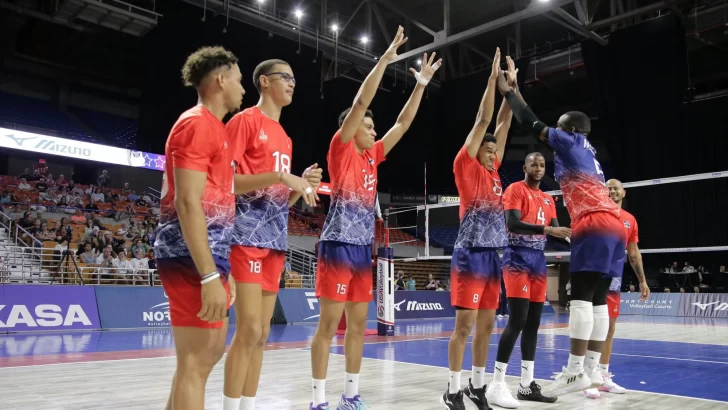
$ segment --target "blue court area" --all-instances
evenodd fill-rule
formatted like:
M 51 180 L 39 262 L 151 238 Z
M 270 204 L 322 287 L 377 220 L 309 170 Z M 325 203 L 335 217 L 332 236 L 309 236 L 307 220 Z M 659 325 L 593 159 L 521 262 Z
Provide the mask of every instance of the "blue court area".
M 615 375 L 615 381 L 627 389 L 660 394 L 675 395 L 728 402 L 728 368 L 728 321 L 722 319 L 633 316 L 622 316 L 619 320 L 610 369 Z M 123 360 L 141 358 L 174 356 L 172 332 L 165 328 L 145 330 L 14 334 L 0 336 L 0 367 L 22 367 L 52 364 Z M 455 325 L 453 319 L 399 321 L 396 325 L 395 336 L 387 338 L 375 336 L 366 337 L 365 358 L 443 368 L 431 372 L 432 378 L 442 378 L 443 390 L 446 386 L 447 350 L 449 335 Z M 567 362 L 569 344 L 566 314 L 544 315 L 539 337 L 535 374 L 537 379 L 548 379 Z M 268 345 L 269 350 L 306 349 L 315 330 L 315 324 L 273 325 Z M 507 321 L 500 318 L 491 340 L 487 370 L 492 372 L 500 333 Z M 516 345 L 507 373 L 512 376 L 520 376 L 520 347 Z M 332 348 L 332 353 L 343 354 L 343 337 L 339 337 Z M 469 346 L 466 351 L 464 371 L 470 370 L 471 351 Z M 227 338 L 232 338 L 233 328 Z

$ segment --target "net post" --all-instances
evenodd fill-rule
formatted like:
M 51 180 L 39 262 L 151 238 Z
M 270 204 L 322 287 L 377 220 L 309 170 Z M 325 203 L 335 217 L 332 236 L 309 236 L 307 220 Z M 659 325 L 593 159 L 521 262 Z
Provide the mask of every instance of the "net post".
M 384 213 L 385 246 L 378 249 L 377 256 L 377 290 L 376 294 L 377 316 L 377 334 L 380 336 L 394 336 L 394 274 L 393 251 L 389 244 L 388 226 L 389 208 Z

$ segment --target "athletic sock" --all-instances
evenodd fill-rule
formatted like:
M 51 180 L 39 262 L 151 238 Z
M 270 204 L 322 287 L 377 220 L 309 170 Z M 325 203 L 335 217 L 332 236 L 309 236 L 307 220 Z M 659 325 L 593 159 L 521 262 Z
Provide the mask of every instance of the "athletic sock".
M 241 398 L 241 402 L 239 410 L 254 410 L 255 406 L 255 397 L 250 397 L 242 396 Z
M 600 358 L 601 358 L 601 353 L 596 352 L 588 350 L 587 350 L 584 362 L 584 367 L 595 368 L 598 366 Z
M 471 382 L 474 388 L 478 389 L 482 388 L 485 384 L 485 367 L 480 367 L 472 366 L 472 378 Z
M 534 361 L 530 361 L 522 360 L 521 363 L 521 386 L 526 387 L 530 385 L 533 380 L 534 368 Z
M 494 382 L 505 382 L 505 378 L 507 366 L 507 363 L 497 362 L 496 360 L 494 368 Z
M 461 388 L 461 371 L 449 371 L 449 394 L 455 394 L 459 392 Z
M 601 373 L 604 374 L 608 374 L 609 372 L 609 364 L 600 364 L 599 367 Z
M 357 395 L 358 395 L 359 374 L 346 373 L 345 386 L 345 391 L 344 393 L 345 397 L 350 399 Z
M 240 409 L 241 397 L 236 398 L 232 398 L 225 396 L 224 395 L 223 404 L 223 410 L 238 410 Z
M 325 388 L 326 380 L 312 379 L 313 397 L 313 406 L 315 407 L 321 404 L 326 402 L 325 395 Z
M 570 353 L 567 366 L 567 371 L 571 373 L 580 373 L 584 368 L 584 364 L 585 356 L 576 356 Z

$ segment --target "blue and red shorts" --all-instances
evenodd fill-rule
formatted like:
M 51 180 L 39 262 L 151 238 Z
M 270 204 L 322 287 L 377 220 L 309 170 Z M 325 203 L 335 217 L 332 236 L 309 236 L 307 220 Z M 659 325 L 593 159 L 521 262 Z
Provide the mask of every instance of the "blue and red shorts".
M 506 294 L 508 298 L 520 298 L 527 299 L 531 302 L 538 302 L 543 303 L 546 299 L 547 282 L 546 259 L 543 251 L 526 247 L 513 247 L 509 246 L 504 251 L 502 259 L 503 273 L 503 277 L 506 289 Z
M 316 297 L 329 299 L 338 302 L 370 302 L 373 298 L 372 245 L 356 245 L 333 241 L 320 241 L 318 247 L 318 262 L 316 276 Z
M 623 270 L 626 256 L 625 251 L 626 247 L 623 222 L 608 212 L 594 212 L 586 215 L 575 222 L 572 221 L 572 227 L 570 273 L 585 272 L 596 272 L 601 273 L 606 277 L 621 277 Z
M 501 259 L 494 248 L 459 248 L 454 250 L 451 261 L 451 306 L 474 310 L 479 309 L 497 309 L 501 290 L 500 284 L 501 280 Z
M 619 291 L 612 291 L 610 290 L 607 294 L 607 305 L 609 313 L 609 318 L 618 318 L 619 316 L 620 309 L 621 295 Z
M 263 248 L 234 245 L 231 248 L 230 258 L 231 274 L 236 282 L 258 284 L 262 284 L 262 290 L 273 293 L 277 293 L 280 287 L 280 279 L 285 263 L 285 252 L 278 250 Z
M 215 329 L 223 327 L 223 321 L 212 323 L 199 319 L 197 315 L 202 308 L 200 276 L 191 257 L 182 257 L 178 258 L 162 258 L 156 260 L 156 266 L 166 295 L 169 301 L 171 326 L 206 328 Z M 227 294 L 229 303 L 229 290 L 228 279 L 229 265 L 228 260 L 215 259 L 216 265 Z

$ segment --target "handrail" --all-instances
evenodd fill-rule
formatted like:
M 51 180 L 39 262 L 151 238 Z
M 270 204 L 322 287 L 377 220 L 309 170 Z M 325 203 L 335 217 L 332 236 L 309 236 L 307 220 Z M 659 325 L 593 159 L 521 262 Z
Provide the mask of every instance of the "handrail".
M 16 229 L 15 236 L 17 241 L 23 243 L 26 247 L 31 247 L 31 245 L 29 245 L 22 240 L 18 232 L 19 231 L 21 231 L 27 235 L 32 239 L 34 247 L 36 246 L 34 245 L 41 245 L 41 247 L 43 243 L 32 235 L 30 232 L 23 228 L 18 224 L 16 224 Z

